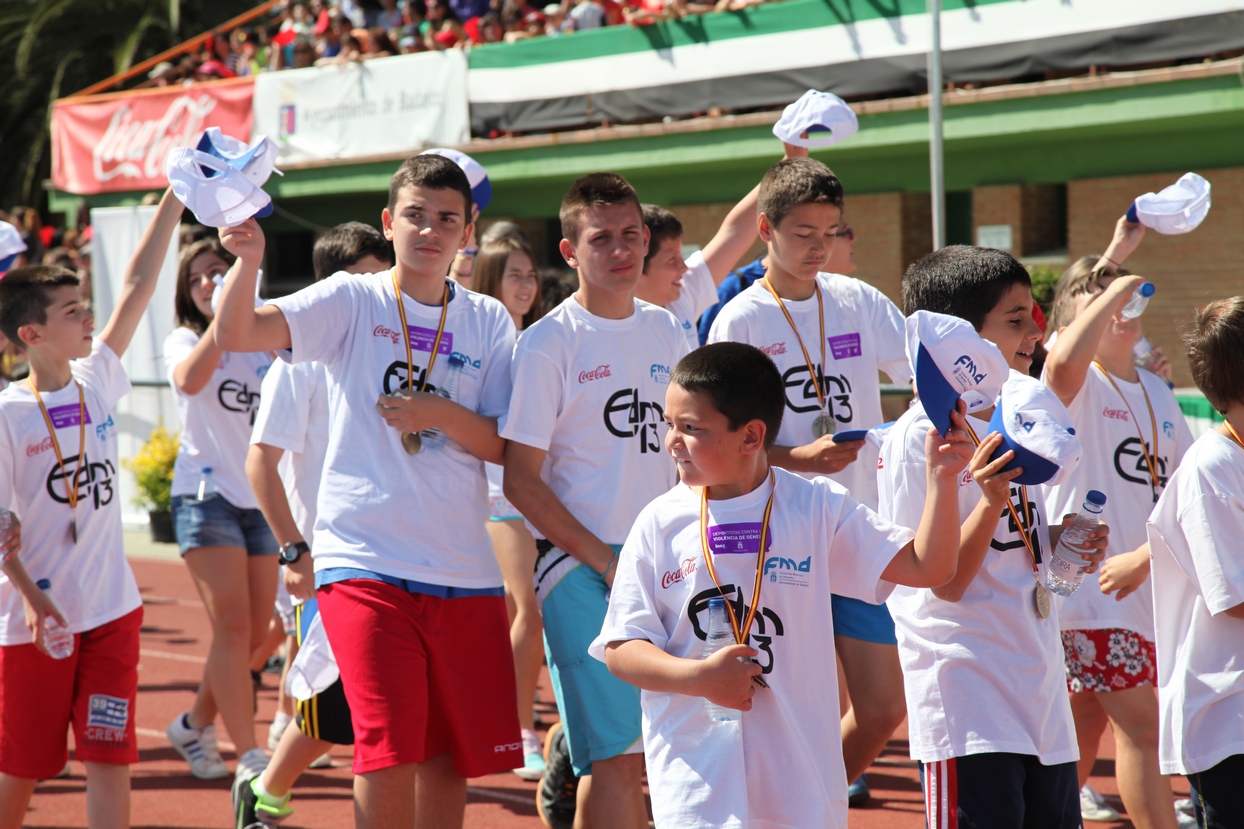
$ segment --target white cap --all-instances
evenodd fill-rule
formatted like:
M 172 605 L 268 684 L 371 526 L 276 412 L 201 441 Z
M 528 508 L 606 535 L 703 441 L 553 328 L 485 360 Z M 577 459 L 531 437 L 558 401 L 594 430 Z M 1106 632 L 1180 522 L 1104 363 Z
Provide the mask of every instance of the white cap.
M 482 213 L 491 200 L 492 190 L 486 169 L 478 162 L 470 156 L 457 150 L 446 148 L 433 148 L 419 154 L 432 154 L 444 157 L 456 163 L 466 173 L 472 192 L 472 200 L 476 208 Z
M 773 129 L 773 134 L 785 143 L 806 148 L 826 147 L 848 139 L 858 131 L 858 119 L 846 102 L 832 93 L 809 90 L 799 99 L 787 107 Z M 807 138 L 800 137 L 805 131 L 809 133 Z
M 167 176 L 175 195 L 194 214 L 197 221 L 209 227 L 235 227 L 253 216 L 264 217 L 272 212 L 271 198 L 240 171 L 216 156 L 195 149 L 182 147 L 171 150 L 167 162 Z
M 1197 228 L 1207 215 L 1211 205 L 1211 184 L 1198 174 L 1188 172 L 1174 184 L 1157 193 L 1148 193 L 1137 198 L 1126 215 L 1129 221 L 1141 223 L 1164 235 L 1173 235 L 1187 233 Z
M 1004 469 L 1023 467 L 1023 473 L 1014 480 L 1021 485 L 1057 485 L 1065 481 L 1076 468 L 1083 454 L 1082 446 L 1075 434 L 1070 414 L 1052 390 L 1039 381 L 1019 372 L 1012 371 L 1002 387 L 1001 395 L 990 422 L 990 430 L 1001 433 L 1003 441 L 991 460 L 1010 450 L 1015 450 L 1015 457 Z
M 0 272 L 7 271 L 18 255 L 28 249 L 18 228 L 8 222 L 0 221 Z
M 215 156 L 241 172 L 256 186 L 262 187 L 273 172 L 283 175 L 275 166 L 279 149 L 276 144 L 263 135 L 257 136 L 250 144 L 223 133 L 219 127 L 208 127 L 201 137 L 196 149 Z
M 1009 372 L 1008 364 L 995 344 L 980 337 L 971 324 L 962 318 L 925 311 L 917 311 L 906 319 L 907 355 L 912 367 L 919 401 L 938 432 L 945 436 L 951 424 L 950 415 L 961 398 L 966 402 L 968 414 L 992 406 Z

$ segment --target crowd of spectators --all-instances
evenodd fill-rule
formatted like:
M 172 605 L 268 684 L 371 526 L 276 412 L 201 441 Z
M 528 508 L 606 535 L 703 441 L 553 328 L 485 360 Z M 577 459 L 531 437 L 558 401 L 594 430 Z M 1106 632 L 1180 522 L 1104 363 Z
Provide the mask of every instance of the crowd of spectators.
M 449 49 L 468 49 L 482 45 L 548 36 L 562 36 L 603 26 L 629 24 L 639 26 L 706 12 L 738 10 L 767 0 L 560 0 L 539 7 L 537 0 L 464 0 L 291 0 L 258 22 L 227 32 L 213 32 L 197 53 L 185 55 L 179 62 L 160 62 L 140 86 L 147 87 L 252 75 L 267 71 L 364 60 L 393 55 Z

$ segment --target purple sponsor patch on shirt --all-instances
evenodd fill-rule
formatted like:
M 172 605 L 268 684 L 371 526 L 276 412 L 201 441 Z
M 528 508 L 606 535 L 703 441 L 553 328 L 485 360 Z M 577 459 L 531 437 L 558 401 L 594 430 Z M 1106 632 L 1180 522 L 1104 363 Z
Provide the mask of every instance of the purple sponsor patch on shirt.
M 55 429 L 63 428 L 80 425 L 80 408 L 77 403 L 49 408 L 48 414 Z M 92 423 L 88 410 L 86 416 L 86 424 Z
M 862 355 L 860 334 L 857 332 L 848 334 L 830 337 L 828 339 L 834 359 L 838 360 L 847 358 L 858 357 Z
M 708 539 L 711 552 L 717 555 L 740 554 L 756 554 L 759 549 L 759 543 L 762 527 L 761 522 L 744 522 L 709 526 L 708 531 Z M 770 531 L 765 540 L 765 552 L 769 552 L 772 545 L 772 535 Z
M 408 326 L 411 346 L 413 350 L 418 351 L 431 352 L 436 338 L 436 330 L 417 326 Z M 437 354 L 448 356 L 452 353 L 453 332 L 445 331 L 442 336 Z

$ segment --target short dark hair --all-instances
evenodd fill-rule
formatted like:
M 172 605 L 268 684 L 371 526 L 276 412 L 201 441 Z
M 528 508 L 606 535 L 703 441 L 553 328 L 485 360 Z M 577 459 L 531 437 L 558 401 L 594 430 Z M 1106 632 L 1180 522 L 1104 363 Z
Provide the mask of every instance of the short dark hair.
M 842 209 L 844 205 L 844 191 L 841 182 L 827 166 L 820 162 L 806 157 L 785 158 L 772 166 L 765 174 L 759 186 L 758 208 L 767 218 L 771 226 L 778 226 L 795 207 L 805 204 L 829 204 Z
M 1018 283 L 1031 287 L 1031 278 L 1027 270 L 1011 254 L 995 249 L 953 244 L 934 252 L 909 266 L 903 277 L 901 288 L 904 314 L 909 316 L 917 311 L 922 310 L 959 317 L 968 321 L 979 331 L 988 315 L 1012 286 Z
M 406 187 L 423 187 L 436 190 L 456 190 L 463 195 L 465 220 L 469 223 L 472 217 L 472 208 L 473 202 L 470 183 L 464 171 L 456 163 L 445 157 L 433 154 L 422 154 L 408 158 L 392 176 L 389 189 L 388 208 L 391 213 L 396 208 L 397 200 L 401 190 Z
M 379 230 L 368 224 L 353 221 L 340 224 L 325 231 L 314 243 L 312 255 L 315 280 L 322 280 L 339 271 L 346 270 L 368 255 L 393 265 L 394 259 L 392 245 Z
M 201 335 L 205 332 L 210 322 L 196 306 L 190 288 L 190 267 L 194 259 L 205 252 L 214 255 L 231 267 L 235 260 L 234 256 L 225 249 L 217 236 L 208 236 L 184 248 L 180 254 L 175 291 L 175 316 L 177 324 L 188 328 Z
M 0 281 L 0 331 L 18 348 L 26 348 L 17 331 L 23 326 L 33 324 L 47 324 L 47 310 L 53 302 L 52 289 L 69 286 L 78 287 L 80 280 L 74 272 L 62 267 L 42 264 L 25 266 L 9 270 Z
M 1198 311 L 1192 325 L 1183 332 L 1183 338 L 1188 350 L 1188 362 L 1194 382 L 1217 411 L 1224 414 L 1232 403 L 1244 402 L 1244 295 L 1213 301 Z
M 526 255 L 534 268 L 535 258 L 531 246 L 519 232 L 498 237 L 484 243 L 476 255 L 472 278 L 472 290 L 501 300 L 501 283 L 510 255 L 516 252 Z M 522 319 L 522 327 L 524 331 L 541 318 L 544 312 L 542 295 L 538 291 L 531 307 Z
M 662 244 L 668 240 L 681 238 L 684 230 L 681 222 L 673 212 L 661 206 L 649 204 L 642 204 L 641 210 L 644 223 L 650 234 L 648 250 L 643 263 L 643 270 L 646 272 L 650 262 Z
M 642 208 L 635 190 L 622 176 L 612 173 L 600 172 L 582 176 L 573 182 L 563 200 L 559 213 L 563 237 L 573 243 L 577 241 L 580 220 L 584 211 L 593 208 L 633 203 L 642 220 Z
M 764 448 L 769 451 L 776 441 L 785 408 L 785 390 L 781 375 L 773 361 L 756 347 L 740 342 L 718 342 L 698 348 L 680 360 L 670 375 L 670 382 L 690 392 L 707 395 L 714 407 L 726 417 L 731 430 L 736 431 L 753 420 L 760 420 L 765 426 Z

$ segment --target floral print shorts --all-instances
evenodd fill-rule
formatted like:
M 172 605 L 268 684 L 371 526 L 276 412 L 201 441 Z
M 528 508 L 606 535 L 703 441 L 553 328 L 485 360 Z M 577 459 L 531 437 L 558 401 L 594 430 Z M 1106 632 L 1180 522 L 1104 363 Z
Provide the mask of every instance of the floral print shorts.
M 1086 692 L 1106 692 L 1127 689 L 1148 683 L 1154 685 L 1156 678 L 1155 645 L 1133 631 L 1122 629 L 1062 630 L 1068 689 L 1071 693 Z

